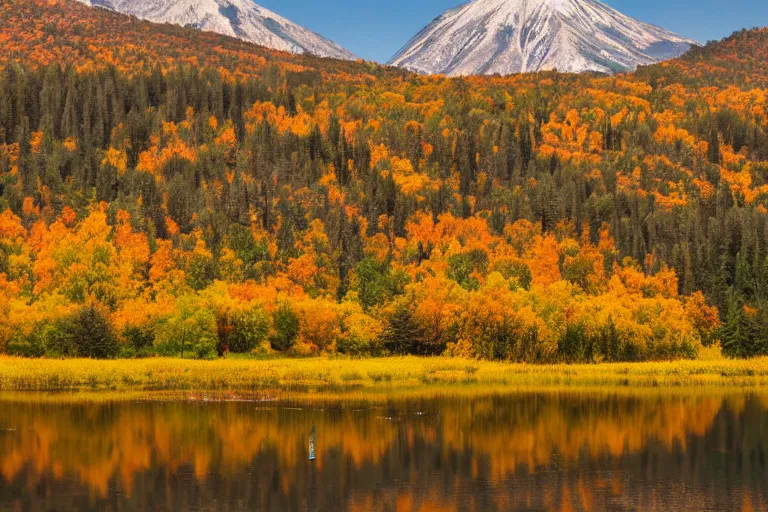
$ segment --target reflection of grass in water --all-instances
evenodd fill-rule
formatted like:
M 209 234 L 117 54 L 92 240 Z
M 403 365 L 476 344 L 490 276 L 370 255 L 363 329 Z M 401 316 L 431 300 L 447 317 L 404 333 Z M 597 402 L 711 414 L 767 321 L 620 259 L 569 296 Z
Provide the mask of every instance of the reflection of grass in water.
M 238 360 L 200 361 L 165 359 L 106 361 L 80 360 L 35 360 L 0 357 L 0 390 L 23 391 L 170 391 L 174 390 L 241 391 L 277 390 L 299 392 L 331 391 L 337 393 L 348 391 L 376 393 L 410 392 L 441 387 L 468 388 L 627 387 L 631 388 L 674 387 L 753 387 L 768 384 L 768 358 L 745 361 L 718 360 L 659 363 L 581 365 L 528 365 L 443 358 L 417 358 L 413 357 L 357 360 L 320 358 L 312 359 Z
M 313 390 L 302 388 L 275 390 L 188 390 L 140 391 L 64 391 L 58 392 L 0 391 L 0 404 L 81 405 L 116 404 L 128 402 L 139 403 L 191 403 L 228 404 L 247 403 L 261 409 L 290 406 L 306 407 L 316 404 L 334 408 L 356 410 L 384 404 L 397 405 L 405 407 L 434 400 L 457 400 L 461 401 L 494 398 L 526 397 L 532 395 L 557 398 L 564 400 L 599 399 L 634 399 L 653 400 L 713 398 L 735 400 L 741 403 L 748 398 L 754 398 L 768 410 L 768 388 L 758 387 L 715 386 L 645 387 L 610 386 L 558 386 L 434 385 L 405 388 L 372 389 L 355 386 L 353 381 L 352 386 L 331 389 Z

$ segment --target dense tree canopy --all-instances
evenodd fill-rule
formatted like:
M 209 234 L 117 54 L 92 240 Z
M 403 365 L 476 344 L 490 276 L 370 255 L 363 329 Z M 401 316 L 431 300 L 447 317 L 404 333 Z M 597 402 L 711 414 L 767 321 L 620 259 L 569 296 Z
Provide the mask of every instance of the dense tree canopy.
M 454 354 L 526 361 L 645 360 L 695 356 L 700 347 L 719 339 L 729 354 L 745 356 L 768 353 L 768 114 L 763 30 L 742 33 L 676 61 L 614 77 L 547 73 L 500 77 L 425 77 L 371 65 L 278 54 L 224 37 L 151 24 L 66 2 L 12 0 L 0 7 L 0 25 L 15 28 L 0 35 L 0 236 L 0 350 L 31 355 L 58 354 L 69 324 L 85 318 L 101 335 L 90 335 L 98 353 L 74 345 L 63 355 L 180 354 L 202 357 L 233 351 Z

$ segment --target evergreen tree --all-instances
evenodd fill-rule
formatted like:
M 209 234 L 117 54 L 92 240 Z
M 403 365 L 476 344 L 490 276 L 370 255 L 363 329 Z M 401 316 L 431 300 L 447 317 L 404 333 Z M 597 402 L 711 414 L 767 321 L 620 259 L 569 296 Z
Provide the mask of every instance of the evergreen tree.
M 435 355 L 433 354 L 428 354 L 428 350 L 425 346 L 425 333 L 414 319 L 411 303 L 406 302 L 402 302 L 396 309 L 389 319 L 386 329 L 382 335 L 382 339 L 383 345 L 390 353 L 398 355 Z

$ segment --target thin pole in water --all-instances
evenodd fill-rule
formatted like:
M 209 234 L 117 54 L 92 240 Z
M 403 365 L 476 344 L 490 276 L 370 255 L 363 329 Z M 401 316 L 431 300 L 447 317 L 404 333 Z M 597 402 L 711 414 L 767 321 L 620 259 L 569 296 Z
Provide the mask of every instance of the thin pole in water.
M 310 433 L 309 442 L 309 460 L 313 462 L 316 458 L 316 451 L 315 447 L 316 443 L 316 433 L 315 426 L 313 426 Z

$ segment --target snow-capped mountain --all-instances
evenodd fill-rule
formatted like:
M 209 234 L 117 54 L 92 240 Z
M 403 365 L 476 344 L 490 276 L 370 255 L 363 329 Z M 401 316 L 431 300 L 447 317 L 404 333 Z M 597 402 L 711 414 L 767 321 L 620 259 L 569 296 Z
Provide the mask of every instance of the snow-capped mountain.
M 78 0 L 88 5 L 103 7 L 153 22 L 190 26 L 202 30 L 239 38 L 256 44 L 274 49 L 298 54 L 309 53 L 317 56 L 349 60 L 356 60 L 355 55 L 322 36 L 256 4 L 251 0 Z
M 611 73 L 635 69 L 639 65 L 649 64 L 677 57 L 698 43 L 655 26 L 635 20 L 596 0 L 475 0 L 444 13 L 427 26 L 390 60 L 390 64 L 421 73 L 456 75 L 483 74 L 506 74 L 556 69 L 563 72 L 577 72 L 594 71 Z

